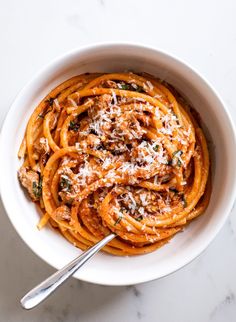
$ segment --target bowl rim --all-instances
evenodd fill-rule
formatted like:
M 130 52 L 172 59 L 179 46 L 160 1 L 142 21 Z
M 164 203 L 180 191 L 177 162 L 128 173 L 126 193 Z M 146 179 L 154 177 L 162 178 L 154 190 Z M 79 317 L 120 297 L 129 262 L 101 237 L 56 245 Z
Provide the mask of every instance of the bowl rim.
M 41 68 L 34 75 L 18 93 L 14 99 L 10 107 L 2 124 L 0 136 L 0 154 L 4 156 L 4 146 L 3 142 L 7 131 L 9 121 L 20 98 L 26 94 L 29 86 L 46 73 L 50 69 L 55 67 L 61 62 L 68 59 L 74 55 L 95 51 L 97 49 L 107 49 L 119 47 L 135 48 L 139 50 L 148 50 L 164 56 L 174 61 L 175 63 L 183 66 L 198 77 L 202 84 L 207 87 L 218 101 L 224 111 L 228 125 L 233 135 L 234 146 L 236 147 L 236 129 L 234 123 L 227 107 L 219 94 L 209 82 L 194 68 L 177 56 L 165 50 L 151 46 L 134 42 L 98 42 L 91 44 L 77 47 L 54 58 Z M 235 175 L 232 185 L 232 191 L 229 197 L 229 201 L 224 213 L 219 219 L 215 225 L 215 229 L 211 233 L 208 238 L 205 238 L 201 243 L 201 247 L 198 248 L 197 254 L 189 255 L 188 258 L 181 262 L 181 266 L 177 264 L 173 269 L 167 271 L 160 276 L 144 276 L 140 279 L 131 277 L 129 282 L 123 282 L 117 279 L 113 282 L 99 281 L 96 277 L 87 279 L 83 277 L 73 276 L 76 278 L 83 281 L 103 285 L 118 286 L 139 284 L 164 277 L 173 273 L 184 267 L 202 254 L 215 238 L 227 219 L 233 207 L 236 196 L 236 177 Z M 52 263 L 46 256 L 44 258 L 38 251 L 38 247 L 36 247 L 34 243 L 29 243 L 24 233 L 16 223 L 14 219 L 15 215 L 10 209 L 9 199 L 5 197 L 7 193 L 4 189 L 4 185 L 3 180 L 0 180 L 0 194 L 3 206 L 7 215 L 15 230 L 28 247 L 39 257 L 45 262 L 56 269 L 58 269 L 57 265 Z M 4 169 L 3 164 L 3 160 L 1 157 L 0 162 L 0 177 L 3 177 L 3 173 Z

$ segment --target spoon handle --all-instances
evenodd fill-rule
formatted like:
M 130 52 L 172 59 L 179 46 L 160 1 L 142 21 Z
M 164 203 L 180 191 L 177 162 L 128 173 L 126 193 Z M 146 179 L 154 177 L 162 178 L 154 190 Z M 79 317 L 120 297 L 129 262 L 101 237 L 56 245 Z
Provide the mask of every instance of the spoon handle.
M 115 237 L 115 234 L 110 234 L 76 258 L 64 267 L 53 274 L 34 288 L 25 295 L 20 301 L 23 308 L 28 309 L 33 308 L 39 304 L 44 300 L 51 294 L 64 282 L 71 276 L 91 258 L 102 248 Z

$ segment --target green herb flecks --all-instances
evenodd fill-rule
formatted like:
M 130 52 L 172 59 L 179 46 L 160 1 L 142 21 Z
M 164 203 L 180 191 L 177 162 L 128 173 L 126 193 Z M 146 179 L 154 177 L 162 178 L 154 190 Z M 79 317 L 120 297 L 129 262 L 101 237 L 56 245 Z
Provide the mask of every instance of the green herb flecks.
M 42 178 L 40 175 L 38 183 L 34 181 L 32 184 L 32 187 L 33 193 L 35 197 L 35 198 L 39 199 L 41 197 L 42 193 Z
M 178 157 L 182 155 L 183 153 L 183 151 L 182 150 L 178 150 L 173 153 L 173 157 Z
M 136 221 L 141 222 L 139 221 L 143 220 L 143 216 L 141 214 L 140 216 L 135 218 Z
M 175 158 L 177 158 L 177 163 L 176 163 L 178 167 L 179 165 L 179 168 L 182 164 L 181 156 L 183 153 L 183 151 L 182 150 L 178 150 L 174 152 L 173 155 L 173 159 L 172 160 Z M 173 162 L 172 163 L 173 165 Z
M 155 145 L 153 148 L 154 151 L 157 152 L 159 148 L 159 145 Z
M 69 130 L 71 130 L 75 132 L 78 132 L 80 126 L 77 119 L 73 120 L 75 121 L 70 121 L 69 126 Z
M 66 175 L 62 175 L 61 177 L 60 184 L 60 189 L 64 191 L 69 192 L 71 189 L 72 184 L 71 183 L 70 179 Z
M 122 221 L 122 216 L 119 216 L 115 222 L 114 226 L 115 226 L 120 223 L 121 219 Z
M 143 88 L 140 86 L 136 84 L 130 84 L 124 83 L 126 84 L 122 83 L 124 84 L 120 84 L 120 89 L 125 90 L 127 90 L 139 92 L 143 92 Z
M 52 111 L 52 108 L 49 109 L 42 113 L 38 114 L 38 118 L 44 119 L 47 114 Z
M 128 84 L 122 84 L 120 85 L 122 90 L 130 90 L 131 88 L 132 87 Z

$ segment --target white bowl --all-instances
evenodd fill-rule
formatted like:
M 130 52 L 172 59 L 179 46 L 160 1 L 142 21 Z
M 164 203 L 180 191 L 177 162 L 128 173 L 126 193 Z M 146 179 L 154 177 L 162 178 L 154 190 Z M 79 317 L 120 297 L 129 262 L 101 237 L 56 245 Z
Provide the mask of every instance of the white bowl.
M 181 61 L 165 53 L 158 50 L 137 45 L 123 44 L 103 44 L 78 49 L 68 53 L 56 59 L 38 73 L 23 89 L 18 95 L 10 109 L 2 129 L 0 147 L 0 157 L 1 196 L 10 220 L 21 237 L 34 252 L 49 264 L 58 269 L 82 252 L 70 244 L 50 227 L 38 232 L 36 225 L 39 219 L 39 215 L 34 204 L 27 199 L 17 179 L 17 170 L 21 164 L 17 158 L 17 153 L 28 119 L 38 102 L 53 88 L 58 84 L 75 75 L 87 72 L 109 72 L 129 70 L 140 72 L 144 71 L 160 77 L 175 86 L 179 91 L 185 95 L 199 113 L 207 128 L 208 136 L 212 138 L 211 150 L 213 171 L 212 183 L 213 188 L 210 203 L 205 214 L 190 224 L 186 229 L 171 240 L 169 244 L 150 254 L 132 257 L 117 257 L 101 253 L 97 254 L 91 261 L 75 274 L 75 277 L 82 280 L 105 285 L 126 285 L 139 283 L 159 278 L 171 273 L 184 266 L 198 256 L 210 243 L 223 225 L 233 205 L 236 189 L 235 171 L 236 159 L 236 148 L 235 131 L 231 119 L 223 102 L 212 88 L 198 73 Z

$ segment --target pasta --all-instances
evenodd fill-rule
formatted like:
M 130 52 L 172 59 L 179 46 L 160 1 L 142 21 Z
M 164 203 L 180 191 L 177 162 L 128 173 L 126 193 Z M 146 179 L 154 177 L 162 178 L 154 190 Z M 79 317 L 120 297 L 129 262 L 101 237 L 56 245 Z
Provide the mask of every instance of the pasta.
M 209 157 L 207 143 L 196 113 L 174 88 L 148 74 L 121 73 L 105 74 L 87 73 L 69 79 L 51 91 L 35 109 L 29 120 L 24 138 L 20 147 L 18 155 L 24 162 L 18 173 L 21 184 L 26 188 L 31 198 L 42 209 L 42 216 L 38 224 L 39 230 L 49 223 L 76 247 L 85 250 L 112 232 L 118 236 L 102 249 L 108 253 L 116 255 L 134 255 L 147 253 L 155 250 L 167 243 L 175 234 L 183 230 L 189 222 L 204 212 L 208 204 L 210 196 Z

